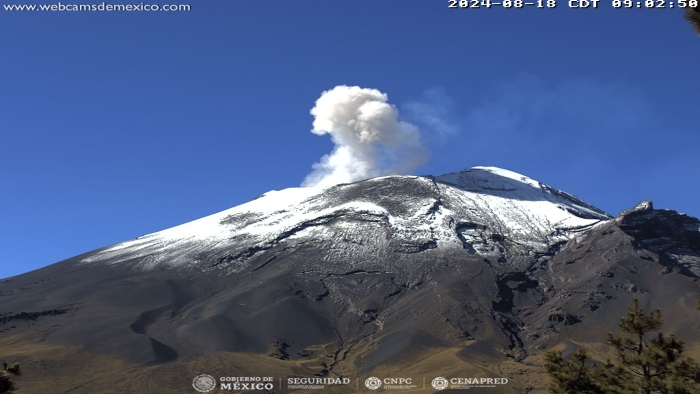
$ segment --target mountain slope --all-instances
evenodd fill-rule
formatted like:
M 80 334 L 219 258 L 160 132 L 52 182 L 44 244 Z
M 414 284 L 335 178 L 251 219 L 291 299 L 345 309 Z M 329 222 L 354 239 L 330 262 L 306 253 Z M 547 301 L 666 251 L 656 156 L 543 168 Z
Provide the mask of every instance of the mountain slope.
M 700 249 L 698 220 L 670 211 L 658 211 L 644 204 L 615 218 L 571 195 L 513 172 L 490 167 L 480 167 L 436 177 L 389 176 L 323 189 L 291 189 L 267 193 L 246 204 L 186 224 L 92 252 L 0 282 L 0 343 L 52 344 L 63 349 L 79 348 L 93 357 L 112 357 L 128 364 L 135 374 L 204 365 L 198 372 L 217 370 L 212 360 L 228 356 L 240 374 L 261 374 L 246 367 L 247 357 L 275 360 L 269 368 L 298 376 L 367 376 L 371 373 L 405 371 L 432 377 L 462 368 L 483 376 L 505 376 L 514 381 L 506 390 L 544 387 L 533 366 L 542 351 L 552 346 L 602 342 L 601 330 L 611 330 L 632 296 L 638 296 L 647 305 L 668 307 L 670 327 L 692 341 L 700 321 L 689 309 L 700 294 L 697 280 Z M 86 393 L 95 391 L 97 383 L 83 387 Z M 34 370 L 51 377 L 50 368 Z
M 572 196 L 518 174 L 497 168 L 477 167 L 460 173 L 448 174 L 437 178 L 396 176 L 377 178 L 352 184 L 340 185 L 328 189 L 312 188 L 287 189 L 279 192 L 269 192 L 250 202 L 205 218 L 114 246 L 85 258 L 83 262 L 101 262 L 115 264 L 136 259 L 138 268 L 146 270 L 160 266 L 175 267 L 194 267 L 204 270 L 215 266 L 229 273 L 245 271 L 251 257 L 286 240 L 320 236 L 331 227 L 338 233 L 329 239 L 334 242 L 346 234 L 351 237 L 361 233 L 353 226 L 342 228 L 335 221 L 357 221 L 376 224 L 369 227 L 382 227 L 384 243 L 371 246 L 406 251 L 435 247 L 439 242 L 443 247 L 471 245 L 483 228 L 527 249 L 543 251 L 553 245 L 567 240 L 573 234 L 611 216 Z M 345 244 L 338 244 L 336 249 L 349 253 L 356 253 Z

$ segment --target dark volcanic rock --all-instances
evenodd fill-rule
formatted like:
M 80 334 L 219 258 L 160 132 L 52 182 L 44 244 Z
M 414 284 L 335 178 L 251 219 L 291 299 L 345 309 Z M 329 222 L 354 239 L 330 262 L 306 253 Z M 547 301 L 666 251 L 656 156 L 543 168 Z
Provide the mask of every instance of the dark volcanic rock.
M 695 277 L 700 277 L 700 221 L 695 218 L 669 210 L 654 210 L 651 201 L 644 201 L 631 210 L 623 212 L 616 220 L 618 227 L 631 236 L 639 243 L 639 247 L 650 251 L 658 255 L 660 263 L 672 270 L 676 269 L 683 274 Z
M 639 297 L 643 306 L 661 307 L 672 329 L 680 335 L 697 335 L 698 318 L 690 312 L 700 296 L 700 228 L 698 220 L 672 211 L 656 210 L 647 202 L 614 218 L 573 196 L 515 173 L 491 168 L 479 168 L 440 177 L 383 177 L 321 190 L 294 189 L 267 193 L 254 201 L 207 218 L 83 255 L 0 282 L 0 337 L 30 333 L 49 343 L 77 345 L 89 352 L 118 355 L 133 362 L 165 364 L 224 351 L 260 354 L 273 361 L 315 363 L 319 376 L 333 375 L 337 370 L 369 371 L 380 364 L 415 358 L 420 349 L 470 346 L 464 354 L 521 359 L 562 341 L 603 341 L 604 333 L 614 328 L 632 297 Z

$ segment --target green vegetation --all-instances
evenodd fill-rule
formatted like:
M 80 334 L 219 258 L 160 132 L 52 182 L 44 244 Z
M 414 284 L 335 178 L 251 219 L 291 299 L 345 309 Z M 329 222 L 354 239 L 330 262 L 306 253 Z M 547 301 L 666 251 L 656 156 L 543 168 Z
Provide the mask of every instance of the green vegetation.
M 579 349 L 564 361 L 561 351 L 547 352 L 545 366 L 552 379 L 549 392 L 559 394 L 700 394 L 700 364 L 689 358 L 683 358 L 684 344 L 672 335 L 666 335 L 658 331 L 662 323 L 661 313 L 658 309 L 647 314 L 639 306 L 638 300 L 635 298 L 626 315 L 620 319 L 621 336 L 616 336 L 609 332 L 607 341 L 612 347 L 617 355 L 617 360 L 600 363 L 590 358 L 585 350 Z
M 0 373 L 0 393 L 10 393 L 15 388 L 14 384 L 12 380 L 12 375 L 20 375 L 21 371 L 20 368 L 20 364 L 17 362 L 11 363 L 3 362 L 3 369 Z
M 685 17 L 694 29 L 697 34 L 700 35 L 700 6 L 692 8 L 688 7 L 684 9 Z
M 3 362 L 3 370 L 11 373 L 16 375 L 20 375 L 21 374 L 20 369 L 20 363 L 18 362 L 11 363 L 5 362 Z

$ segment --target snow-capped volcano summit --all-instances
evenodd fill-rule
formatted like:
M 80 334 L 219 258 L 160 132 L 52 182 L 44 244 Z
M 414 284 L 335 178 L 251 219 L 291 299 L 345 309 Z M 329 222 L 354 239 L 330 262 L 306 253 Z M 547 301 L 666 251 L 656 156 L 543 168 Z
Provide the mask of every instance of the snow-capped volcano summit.
M 146 392 L 182 393 L 198 372 L 219 376 L 272 376 L 284 383 L 287 377 L 353 377 L 361 380 L 369 376 L 457 376 L 465 371 L 506 378 L 514 384 L 504 392 L 530 391 L 530 376 L 542 374 L 532 363 L 554 346 L 584 343 L 603 346 L 601 328 L 613 329 L 633 296 L 642 304 L 665 309 L 664 318 L 679 336 L 696 339 L 699 321 L 694 309 L 700 293 L 700 220 L 668 210 L 657 210 L 647 201 L 615 218 L 569 194 L 519 174 L 494 167 L 476 167 L 461 172 L 437 176 L 387 176 L 324 188 L 297 188 L 268 192 L 253 201 L 185 224 L 71 258 L 30 273 L 0 281 L 0 348 L 28 366 L 28 376 L 41 376 L 50 391 L 83 393 Z M 75 377 L 74 365 L 100 365 L 93 375 L 104 376 L 103 359 L 121 370 L 109 384 L 102 377 L 86 383 Z M 485 360 L 499 368 L 485 369 Z
M 112 264 L 128 262 L 138 269 L 150 269 L 158 267 L 190 267 L 206 270 L 216 267 L 230 273 L 247 270 L 253 257 L 285 241 L 292 247 L 304 239 L 324 240 L 329 245 L 329 254 L 346 253 L 349 246 L 355 253 L 368 253 L 367 264 L 380 264 L 385 257 L 371 251 L 387 249 L 410 253 L 428 249 L 465 248 L 474 253 L 504 261 L 506 254 L 543 253 L 553 246 L 569 240 L 574 234 L 610 218 L 606 213 L 571 195 L 517 173 L 493 167 L 475 167 L 464 171 L 438 176 L 388 176 L 325 188 L 295 188 L 268 192 L 252 201 L 210 216 L 113 246 L 84 259 L 86 263 L 106 262 Z

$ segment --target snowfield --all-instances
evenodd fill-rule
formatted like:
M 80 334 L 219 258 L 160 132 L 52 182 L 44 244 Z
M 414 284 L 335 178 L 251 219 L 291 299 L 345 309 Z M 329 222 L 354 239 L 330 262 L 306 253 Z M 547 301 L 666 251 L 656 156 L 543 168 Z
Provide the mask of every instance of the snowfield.
M 228 272 L 237 272 L 256 251 L 269 248 L 283 241 L 291 242 L 303 238 L 325 239 L 331 237 L 336 244 L 341 237 L 346 241 L 362 236 L 353 221 L 373 224 L 374 237 L 407 245 L 418 242 L 418 251 L 428 248 L 464 248 L 472 253 L 493 256 L 503 252 L 502 244 L 506 241 L 539 252 L 566 241 L 575 235 L 611 218 L 608 214 L 571 195 L 517 173 L 493 167 L 475 167 L 464 171 L 435 177 L 388 176 L 324 188 L 294 188 L 268 192 L 252 201 L 200 219 L 112 246 L 84 259 L 83 263 L 127 263 L 142 271 L 162 267 L 180 267 L 198 266 L 204 254 L 219 253 L 224 261 L 240 261 L 239 267 Z

